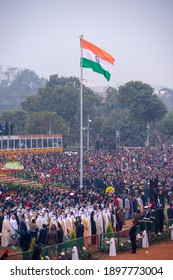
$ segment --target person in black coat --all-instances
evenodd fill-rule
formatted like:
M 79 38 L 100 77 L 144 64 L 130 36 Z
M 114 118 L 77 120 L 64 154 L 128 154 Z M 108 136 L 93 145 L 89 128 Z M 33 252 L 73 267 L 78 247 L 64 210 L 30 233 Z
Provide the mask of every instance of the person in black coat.
M 58 244 L 63 243 L 63 239 L 64 235 L 62 227 L 60 223 L 58 221 L 58 228 L 57 232 L 58 240 Z
M 28 231 L 26 226 L 23 226 L 23 228 L 20 232 L 20 246 L 21 248 L 23 253 L 28 251 L 30 247 L 31 239 L 31 235 L 30 231 Z M 25 258 L 25 254 L 23 254 L 24 259 Z
M 0 208 L 0 238 L 2 234 L 2 226 L 4 218 L 4 216 L 2 211 Z
M 45 247 L 46 245 L 46 241 L 48 229 L 47 229 L 45 224 L 42 225 L 43 228 L 40 230 L 38 240 L 42 247 Z
M 129 231 L 130 241 L 131 241 L 132 253 L 131 251 L 132 254 L 136 253 L 136 233 L 137 229 L 135 221 L 133 219 L 132 224 L 132 226 Z
M 23 229 L 24 231 L 26 227 L 25 216 L 23 213 L 22 218 L 19 225 L 20 233 Z
M 90 219 L 91 217 L 91 230 L 92 240 L 92 244 L 96 244 L 96 234 L 97 232 L 96 227 L 96 223 L 94 219 L 94 211 L 92 211 L 91 214 Z
M 82 223 L 81 218 L 79 218 L 76 224 L 76 238 L 80 239 L 78 240 L 77 241 L 77 245 L 80 249 L 81 248 L 84 246 L 84 225 Z
M 84 237 L 84 225 L 83 225 L 81 220 L 80 217 L 76 225 L 76 236 L 77 238 Z
M 58 252 L 62 252 L 63 247 L 63 243 L 62 245 L 60 244 L 64 242 L 63 241 L 64 233 L 61 225 L 58 221 L 58 228 L 57 232 L 58 242 L 58 248 L 57 246 L 58 250 L 57 248 Z
M 41 247 L 38 240 L 36 240 L 35 243 L 32 256 L 32 260 L 40 260 L 41 258 Z
M 170 206 L 167 210 L 167 213 L 168 219 L 173 219 L 173 208 L 171 203 Z

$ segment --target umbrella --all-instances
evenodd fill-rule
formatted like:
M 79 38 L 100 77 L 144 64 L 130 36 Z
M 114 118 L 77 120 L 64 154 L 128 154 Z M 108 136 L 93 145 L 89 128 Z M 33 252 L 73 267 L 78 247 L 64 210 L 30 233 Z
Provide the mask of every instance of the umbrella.
M 106 188 L 106 193 L 111 192 L 115 191 L 114 190 L 114 187 L 110 186 Z

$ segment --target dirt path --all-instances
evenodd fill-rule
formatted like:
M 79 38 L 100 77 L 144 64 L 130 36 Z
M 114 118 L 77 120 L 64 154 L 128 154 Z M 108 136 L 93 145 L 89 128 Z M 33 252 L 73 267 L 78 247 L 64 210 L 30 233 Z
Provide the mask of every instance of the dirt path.
M 114 257 L 110 257 L 109 254 L 102 255 L 102 256 L 97 259 L 102 260 L 173 260 L 173 241 L 171 240 L 168 241 L 160 242 L 155 243 L 157 244 L 152 244 L 149 248 L 145 249 L 143 248 L 137 249 L 137 250 L 136 254 L 130 254 L 130 252 L 127 252 L 119 253 Z

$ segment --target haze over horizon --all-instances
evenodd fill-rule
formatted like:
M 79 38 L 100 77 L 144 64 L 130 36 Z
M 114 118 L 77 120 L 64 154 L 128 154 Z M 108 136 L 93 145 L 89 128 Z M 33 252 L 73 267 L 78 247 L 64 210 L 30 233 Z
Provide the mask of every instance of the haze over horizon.
M 172 69 L 173 61 L 173 31 L 172 33 L 173 19 L 172 15 L 173 7 L 173 0 L 147 0 L 143 1 L 135 0 L 107 0 L 106 2 L 102 0 L 75 1 L 65 0 L 61 1 L 57 0 L 29 0 L 0 0 L 0 39 L 1 43 L 0 50 L 0 65 L 22 68 L 26 68 L 32 70 L 41 77 L 49 78 L 50 75 L 56 74 L 67 77 L 72 76 L 80 77 L 80 46 L 79 37 L 82 33 L 85 39 L 103 49 L 115 57 L 115 63 L 109 83 L 103 76 L 93 72 L 91 69 L 84 69 L 84 79 L 100 86 L 114 86 L 118 83 L 125 83 L 132 80 L 136 80 L 153 85 L 163 85 L 173 89 L 173 73 Z

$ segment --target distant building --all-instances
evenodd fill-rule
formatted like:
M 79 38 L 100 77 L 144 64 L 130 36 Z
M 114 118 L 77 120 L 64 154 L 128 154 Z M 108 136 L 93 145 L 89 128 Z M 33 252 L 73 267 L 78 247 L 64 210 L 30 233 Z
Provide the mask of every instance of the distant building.
M 106 86 L 100 86 L 95 83 L 90 81 L 84 80 L 83 83 L 85 86 L 89 88 L 96 94 L 100 97 L 101 97 L 104 102 L 105 100 L 107 95 L 106 91 L 109 87 L 113 87 L 118 89 L 118 87 L 124 85 L 124 83 L 117 82 L 114 86 L 110 85 Z

